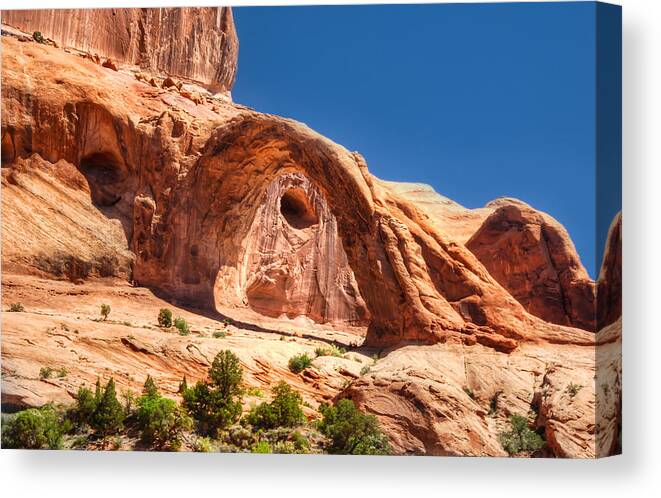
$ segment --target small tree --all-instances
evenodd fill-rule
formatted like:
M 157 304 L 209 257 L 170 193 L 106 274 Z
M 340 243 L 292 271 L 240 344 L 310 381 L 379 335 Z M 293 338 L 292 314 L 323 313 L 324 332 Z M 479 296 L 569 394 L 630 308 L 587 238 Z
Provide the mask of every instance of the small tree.
M 170 309 L 164 308 L 159 311 L 158 320 L 159 326 L 165 328 L 170 328 L 172 325 L 172 313 Z
M 242 390 L 241 386 L 243 370 L 237 356 L 229 350 L 223 350 L 216 355 L 209 371 L 209 375 L 213 383 L 219 391 L 222 397 L 227 398 L 241 394 Z
M 185 336 L 186 336 L 190 334 L 190 328 L 186 320 L 185 319 L 181 317 L 177 317 L 174 321 L 174 325 L 177 330 L 178 330 L 180 335 Z
M 158 449 L 166 449 L 175 450 L 180 447 L 183 432 L 192 428 L 192 420 L 176 402 L 160 395 L 152 378 L 148 377 L 143 390 L 143 395 L 138 400 L 137 420 L 141 433 L 141 439 L 146 443 Z
M 270 429 L 278 427 L 294 427 L 305 422 L 305 417 L 302 408 L 302 398 L 300 394 L 285 382 L 282 381 L 273 388 L 274 397 L 271 403 L 262 403 L 252 409 L 247 417 L 247 422 L 257 429 Z
M 242 376 L 242 368 L 236 356 L 229 351 L 221 351 L 216 356 L 209 371 L 210 382 L 198 381 L 192 389 L 182 385 L 184 405 L 196 420 L 198 424 L 198 430 L 203 433 L 215 436 L 220 429 L 224 429 L 238 420 L 242 412 L 241 400 L 242 390 L 241 386 Z
M 111 377 L 102 393 L 96 409 L 92 419 L 92 427 L 98 431 L 104 436 L 117 433 L 123 427 L 124 412 L 120 403 L 117 399 L 114 379 Z
M 111 310 L 110 305 L 106 304 L 101 304 L 100 312 L 102 316 L 104 321 L 105 321 L 110 313 Z
M 313 360 L 305 353 L 303 354 L 296 355 L 289 359 L 288 365 L 289 369 L 294 373 L 299 373 L 303 371 L 307 368 L 311 366 Z
M 97 408 L 97 403 L 95 395 L 93 394 L 91 390 L 85 387 L 80 387 L 76 395 L 76 404 L 73 417 L 75 421 L 79 426 L 85 424 L 90 425 Z
M 333 407 L 323 403 L 320 407 L 322 418 L 318 425 L 320 431 L 329 438 L 330 442 L 327 449 L 330 453 L 339 454 L 352 454 L 381 455 L 390 454 L 391 448 L 387 438 L 382 432 L 377 419 L 372 415 L 366 415 L 357 408 L 351 400 L 341 399 Z
M 157 388 L 153 379 L 150 375 L 148 375 L 143 387 L 143 395 L 146 396 L 151 397 L 158 396 L 158 392 Z
M 511 415 L 510 420 L 511 430 L 509 431 L 500 433 L 499 439 L 502 446 L 510 455 L 524 453 L 528 453 L 536 451 L 542 448 L 545 443 L 542 437 L 538 434 L 530 429 L 527 418 L 520 415 Z
M 2 447 L 7 448 L 40 449 L 44 448 L 53 449 L 61 449 L 62 441 L 62 436 L 67 427 L 62 419 L 50 404 L 38 409 L 34 408 L 25 410 L 3 422 L 2 433 Z

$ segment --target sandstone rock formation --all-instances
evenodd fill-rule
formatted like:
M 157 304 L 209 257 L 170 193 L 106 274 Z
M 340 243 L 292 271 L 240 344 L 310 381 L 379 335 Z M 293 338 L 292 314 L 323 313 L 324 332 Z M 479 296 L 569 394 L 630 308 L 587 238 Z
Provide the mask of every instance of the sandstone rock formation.
M 595 401 L 595 344 L 617 344 L 616 332 L 597 334 L 576 328 L 585 325 L 583 289 L 590 286 L 563 227 L 521 203 L 503 200 L 476 211 L 446 201 L 435 216 L 436 197 L 421 205 L 406 198 L 411 192 L 373 177 L 360 154 L 348 151 L 298 122 L 256 112 L 215 95 L 195 102 L 174 85 L 164 89 L 119 67 L 118 72 L 49 45 L 3 37 L 2 116 L 3 256 L 3 303 L 24 302 L 27 313 L 3 313 L 3 402 L 32 405 L 55 398 L 67 401 L 80 383 L 93 381 L 100 366 L 105 373 L 121 372 L 120 387 L 136 388 L 146 371 L 159 378 L 171 394 L 184 372 L 192 380 L 202 375 L 214 351 L 226 346 L 236 350 L 249 373 L 248 384 L 263 386 L 285 377 L 313 404 L 346 395 L 380 419 L 398 453 L 484 455 L 504 455 L 497 438 L 512 413 L 525 414 L 547 435 L 548 455 L 586 457 L 602 454 L 594 442 L 595 402 L 610 403 L 598 443 L 609 452 L 617 438 L 617 392 Z M 320 342 L 333 341 L 353 348 L 354 359 L 318 359 L 306 374 L 296 377 L 285 368 L 290 355 L 311 350 Z M 150 324 L 164 301 L 191 320 L 194 337 L 165 335 Z M 40 364 L 65 360 L 72 373 L 66 380 L 45 382 L 36 378 Z M 224 316 L 234 318 L 233 338 L 224 345 L 208 336 Z M 94 321 L 100 302 L 110 302 L 119 320 L 101 325 Z M 619 375 L 615 345 L 600 357 L 611 378 Z M 216 64 L 218 74 L 235 74 L 232 57 Z M 532 274 L 529 288 L 504 267 Z M 507 260 L 498 259 L 488 244 L 506 250 Z M 570 383 L 582 386 L 574 397 L 567 393 Z
M 53 40 L 59 45 L 97 54 L 123 64 L 136 65 L 148 70 L 175 76 L 203 84 L 215 91 L 229 91 L 234 83 L 238 56 L 238 42 L 231 10 L 227 7 L 202 8 L 76 9 L 20 10 L 6 10 L 1 13 L 3 23 L 29 33 L 36 31 Z
M 595 330 L 595 309 L 594 286 L 578 257 L 567 232 L 559 223 L 549 216 L 534 210 L 524 203 L 512 200 L 507 202 L 500 200 L 501 205 L 486 219 L 481 227 L 470 239 L 466 245 L 486 267 L 490 274 L 514 296 L 529 312 L 548 322 L 577 327 L 588 330 Z
M 609 230 L 604 256 L 597 284 L 597 318 L 598 328 L 601 329 L 611 324 L 621 317 L 622 311 L 622 217 L 620 212 L 614 219 Z
M 587 274 L 565 229 L 550 216 L 534 209 L 521 201 L 510 198 L 496 199 L 479 208 L 469 209 L 437 193 L 429 185 L 391 182 L 381 182 L 390 190 L 412 203 L 429 216 L 431 224 L 471 250 L 486 267 L 490 274 L 522 304 L 528 312 L 546 321 L 595 331 L 594 310 L 595 306 L 594 285 Z

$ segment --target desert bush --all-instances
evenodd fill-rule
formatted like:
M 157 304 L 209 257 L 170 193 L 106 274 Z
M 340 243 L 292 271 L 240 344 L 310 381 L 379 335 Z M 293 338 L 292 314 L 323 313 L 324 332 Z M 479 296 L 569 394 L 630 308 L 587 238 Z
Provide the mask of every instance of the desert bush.
M 15 303 L 11 303 L 9 311 L 12 312 L 24 312 L 24 306 L 19 302 Z
M 274 398 L 269 404 L 265 402 L 253 407 L 247 417 L 248 423 L 257 429 L 270 429 L 278 427 L 293 427 L 301 424 L 305 422 L 305 417 L 302 408 L 302 398 L 300 394 L 285 382 L 282 381 L 273 388 Z
M 104 321 L 105 321 L 110 313 L 111 309 L 110 305 L 106 304 L 101 304 L 100 310 L 100 314 L 102 315 Z
M 572 383 L 571 383 L 567 386 L 566 391 L 572 399 L 573 398 L 574 398 L 582 388 L 583 386 L 578 384 Z
M 182 385 L 182 393 L 184 401 L 184 405 L 197 422 L 199 431 L 204 434 L 216 436 L 219 430 L 225 428 L 234 423 L 239 419 L 242 410 L 241 403 L 241 397 L 243 393 L 241 385 L 243 370 L 237 357 L 231 351 L 225 350 L 217 354 L 209 371 L 210 382 L 198 381 L 192 389 Z
M 515 414 L 510 417 L 511 430 L 499 433 L 499 439 L 502 446 L 510 455 L 537 451 L 543 447 L 545 443 L 541 436 L 529 428 L 527 417 Z
M 199 452 L 208 453 L 213 451 L 213 447 L 211 438 L 206 437 L 197 438 L 193 446 L 194 451 Z
M 180 335 L 185 336 L 186 336 L 190 334 L 190 328 L 186 320 L 185 319 L 181 317 L 177 317 L 174 321 L 174 325 L 177 330 L 178 330 Z
M 498 401 L 501 394 L 502 394 L 500 390 L 491 397 L 490 402 L 489 414 L 494 416 L 497 412 L 498 408 Z
M 33 39 L 38 43 L 42 44 L 46 43 L 46 41 L 41 32 L 39 31 L 34 31 L 33 34 Z
M 269 443 L 265 441 L 259 441 L 252 446 L 251 451 L 252 453 L 263 454 L 270 454 L 273 452 L 271 447 Z
M 226 332 L 221 330 L 217 330 L 212 333 L 213 338 L 225 338 L 226 336 Z
M 299 373 L 303 371 L 307 368 L 311 366 L 313 360 L 305 353 L 302 354 L 296 355 L 290 358 L 288 365 L 289 369 L 294 373 Z
M 172 326 L 172 310 L 165 308 L 159 310 L 158 321 L 159 326 L 164 328 L 168 328 Z
M 57 375 L 59 378 L 63 378 L 67 376 L 68 375 L 68 371 L 67 370 L 65 367 L 62 367 L 58 370 Z
M 39 373 L 39 378 L 43 380 L 44 379 L 52 378 L 51 377 L 53 373 L 53 369 L 50 367 L 41 367 Z
M 67 427 L 59 413 L 50 404 L 43 407 L 28 409 L 8 418 L 2 425 L 2 448 L 39 449 L 59 449 L 62 445 L 62 437 Z
M 318 424 L 319 429 L 330 441 L 327 447 L 328 453 L 339 454 L 352 454 L 381 455 L 390 454 L 391 450 L 387 437 L 383 433 L 376 418 L 372 415 L 366 415 L 357 408 L 351 400 L 341 399 L 333 406 L 322 404 L 319 409 L 322 416 L 321 420 Z
M 317 347 L 315 350 L 315 354 L 317 357 L 324 356 L 329 356 L 340 357 L 347 352 L 345 348 L 339 347 L 335 345 L 329 345 L 331 346 Z
M 475 396 L 473 390 L 469 387 L 465 386 L 464 385 L 463 390 L 471 399 L 475 399 Z
M 245 391 L 245 395 L 251 396 L 258 397 L 260 398 L 264 396 L 264 394 L 262 390 L 258 388 L 250 388 Z
M 371 370 L 371 366 L 369 365 L 365 365 L 361 368 L 360 373 L 361 376 L 368 374 Z
M 184 431 L 191 429 L 193 424 L 191 419 L 182 407 L 178 406 L 176 402 L 160 395 L 152 378 L 149 375 L 143 389 L 143 395 L 137 400 L 137 419 L 142 441 L 156 449 L 162 449 L 177 450 L 181 445 L 181 439 Z

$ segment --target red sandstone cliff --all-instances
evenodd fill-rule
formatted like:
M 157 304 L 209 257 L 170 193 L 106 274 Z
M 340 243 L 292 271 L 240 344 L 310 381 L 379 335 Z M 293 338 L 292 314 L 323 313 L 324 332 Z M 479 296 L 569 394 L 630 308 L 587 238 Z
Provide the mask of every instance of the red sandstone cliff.
M 238 42 L 231 10 L 227 7 L 199 8 L 85 9 L 13 10 L 2 11 L 2 23 L 29 33 L 36 31 L 60 45 L 99 55 L 122 64 L 135 65 L 152 72 L 170 75 L 200 83 L 216 91 L 230 91 L 235 79 L 238 54 Z

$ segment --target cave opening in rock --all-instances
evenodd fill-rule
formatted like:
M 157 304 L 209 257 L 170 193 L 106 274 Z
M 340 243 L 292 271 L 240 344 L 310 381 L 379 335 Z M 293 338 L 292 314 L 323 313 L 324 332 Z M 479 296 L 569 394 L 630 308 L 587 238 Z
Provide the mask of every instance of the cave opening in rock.
M 80 170 L 87 179 L 90 189 L 93 203 L 98 206 L 106 207 L 115 205 L 121 198 L 122 193 L 123 177 L 121 168 L 116 159 L 112 154 L 105 152 L 97 152 L 84 157 L 80 163 Z
M 280 211 L 284 218 L 290 226 L 296 229 L 305 229 L 310 227 L 319 223 L 318 217 L 305 191 L 300 188 L 291 188 L 284 193 L 280 200 Z

